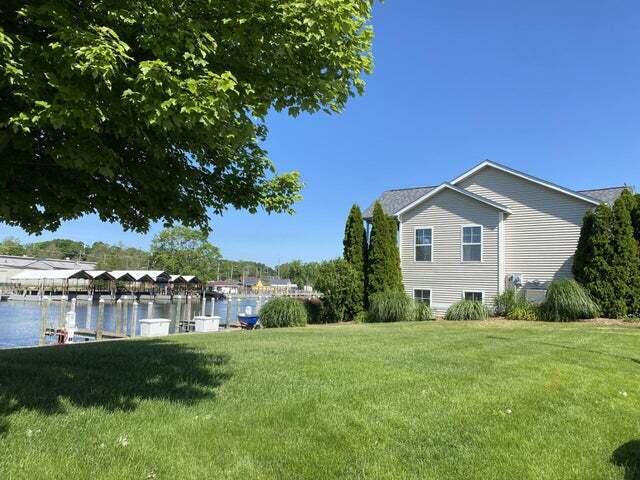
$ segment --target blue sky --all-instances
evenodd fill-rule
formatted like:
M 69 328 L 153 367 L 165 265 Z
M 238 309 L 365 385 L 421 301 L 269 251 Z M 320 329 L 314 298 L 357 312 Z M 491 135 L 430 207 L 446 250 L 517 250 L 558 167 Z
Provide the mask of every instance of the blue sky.
M 271 265 L 293 259 L 316 260 L 340 255 L 345 216 L 354 201 L 365 207 L 384 189 L 435 184 L 451 179 L 487 158 L 575 189 L 640 184 L 640 38 L 636 32 L 640 21 L 640 8 L 636 1 L 569 1 L 389 0 L 375 8 L 375 73 L 367 79 L 367 94 L 352 101 L 342 116 L 317 115 L 294 118 L 273 114 L 269 120 L 270 133 L 267 146 L 279 170 L 300 170 L 307 185 L 295 216 L 231 212 L 213 220 L 212 240 L 227 258 L 259 260 Z M 147 236 L 123 232 L 117 225 L 101 224 L 96 218 L 89 217 L 65 224 L 58 232 L 42 234 L 41 239 L 64 237 L 90 242 L 100 240 L 147 248 L 157 226 Z M 21 230 L 2 226 L 0 236 L 12 235 L 28 240 Z

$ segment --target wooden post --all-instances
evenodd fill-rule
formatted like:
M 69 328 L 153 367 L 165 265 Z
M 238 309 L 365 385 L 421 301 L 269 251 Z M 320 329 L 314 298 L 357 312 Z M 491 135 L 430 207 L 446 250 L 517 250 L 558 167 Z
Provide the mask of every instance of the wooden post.
M 117 335 L 120 329 L 120 326 L 122 314 L 122 298 L 118 299 L 116 303 L 115 318 L 115 332 Z
M 206 296 L 203 291 L 201 298 L 201 316 L 206 316 L 206 307 L 207 301 Z
M 215 296 L 212 296 L 211 301 L 210 316 L 215 316 Z
M 130 336 L 135 338 L 137 325 L 138 309 L 138 303 L 135 299 L 132 306 L 131 324 L 130 329 Z
M 70 311 L 74 313 L 76 312 L 77 299 L 75 298 L 74 297 L 71 301 Z
M 148 303 L 147 310 L 147 318 L 149 319 L 153 318 L 153 301 L 150 300 Z
M 177 298 L 176 310 L 175 323 L 173 331 L 175 333 L 180 331 L 180 323 L 182 320 L 182 299 L 181 295 L 177 295 L 176 300 Z
M 45 345 L 46 341 L 46 335 L 45 335 L 48 322 L 48 318 L 50 303 L 47 299 L 47 297 L 44 297 L 41 303 L 41 328 L 40 332 L 39 345 Z
M 99 302 L 96 329 L 96 340 L 100 340 L 102 339 L 104 324 L 104 299 L 100 298 Z
M 187 296 L 186 303 L 187 301 L 186 310 L 186 321 L 189 322 L 191 321 L 192 305 L 192 297 L 189 293 Z

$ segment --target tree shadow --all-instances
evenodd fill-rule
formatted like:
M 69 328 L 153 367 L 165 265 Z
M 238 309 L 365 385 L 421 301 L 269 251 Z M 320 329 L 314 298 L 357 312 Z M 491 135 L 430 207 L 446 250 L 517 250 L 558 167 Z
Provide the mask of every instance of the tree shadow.
M 622 445 L 615 450 L 612 455 L 610 461 L 615 465 L 623 467 L 625 470 L 625 480 L 640 480 L 640 440 L 632 440 Z
M 6 435 L 9 427 L 9 415 L 26 409 L 50 415 L 65 414 L 67 404 L 84 408 L 98 407 L 110 411 L 134 411 L 142 400 L 157 400 L 189 404 L 214 397 L 216 389 L 232 375 L 227 366 L 230 356 L 193 349 L 187 346 L 160 340 L 139 340 L 87 344 L 87 345 L 0 351 L 0 436 Z

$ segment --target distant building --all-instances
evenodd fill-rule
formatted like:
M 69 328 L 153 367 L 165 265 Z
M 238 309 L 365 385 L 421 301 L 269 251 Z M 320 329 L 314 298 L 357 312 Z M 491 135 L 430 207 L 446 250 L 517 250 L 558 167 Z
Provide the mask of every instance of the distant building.
M 216 292 L 224 294 L 231 294 L 233 295 L 238 293 L 242 283 L 236 281 L 230 280 L 219 280 L 217 281 L 211 281 L 207 283 L 207 288 Z
M 25 271 L 40 270 L 95 270 L 96 266 L 96 262 L 81 261 L 66 259 L 60 259 L 40 258 L 24 256 L 0 255 L 0 284 L 8 284 L 13 277 Z
M 297 284 L 292 283 L 290 279 L 281 279 L 275 278 L 269 280 L 269 286 L 273 289 L 277 291 L 288 291 L 297 289 Z

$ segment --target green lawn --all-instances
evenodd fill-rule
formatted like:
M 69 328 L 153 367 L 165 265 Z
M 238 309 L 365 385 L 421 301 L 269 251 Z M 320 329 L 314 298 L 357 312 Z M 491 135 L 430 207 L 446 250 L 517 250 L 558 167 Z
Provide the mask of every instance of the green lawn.
M 443 322 L 315 327 L 206 335 L 185 335 L 165 340 L 133 340 L 80 346 L 0 351 L 0 478 L 223 479 L 427 478 L 494 479 L 640 479 L 640 329 L 634 326 L 500 322 Z

